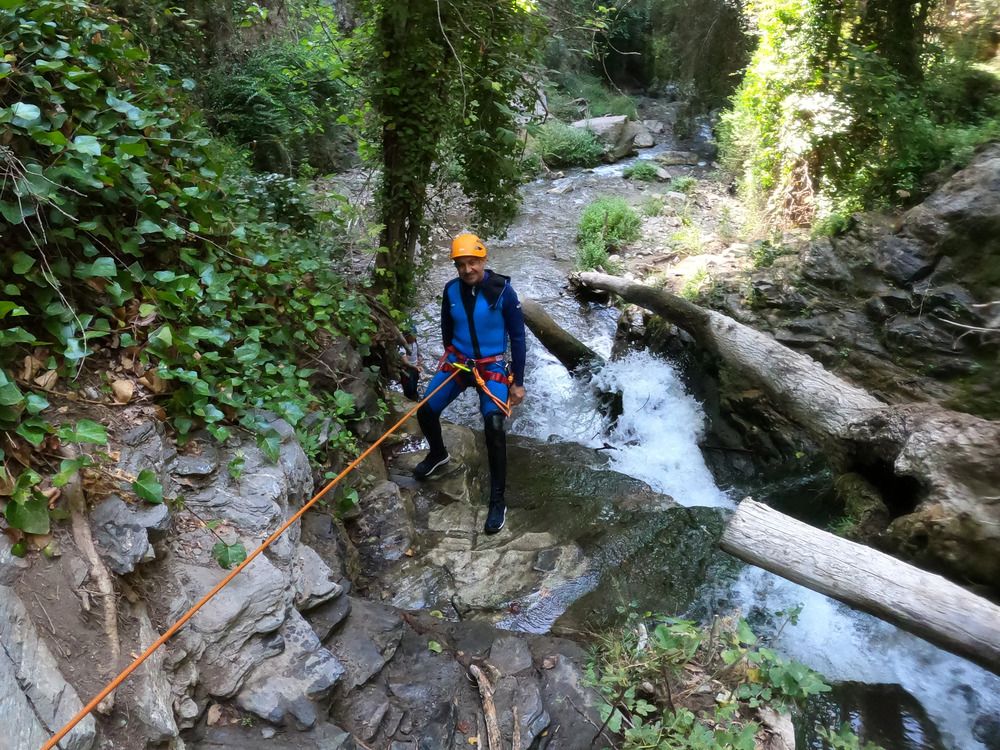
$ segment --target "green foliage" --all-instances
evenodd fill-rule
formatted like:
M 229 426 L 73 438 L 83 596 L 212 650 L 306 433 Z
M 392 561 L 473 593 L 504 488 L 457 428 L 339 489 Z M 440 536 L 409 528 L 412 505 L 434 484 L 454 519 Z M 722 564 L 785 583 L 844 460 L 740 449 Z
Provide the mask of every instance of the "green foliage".
M 852 223 L 851 217 L 843 213 L 838 213 L 834 212 L 824 216 L 814 223 L 811 230 L 811 234 L 813 238 L 824 237 L 831 237 L 842 233 L 849 229 Z
M 756 709 L 765 706 L 782 711 L 800 703 L 807 697 L 830 690 L 815 672 L 796 662 L 789 661 L 762 644 L 744 620 L 726 624 L 717 621 L 708 633 L 692 621 L 666 617 L 640 618 L 631 613 L 626 628 L 603 637 L 588 668 L 588 678 L 603 697 L 602 716 L 610 733 L 623 735 L 625 750 L 707 750 L 711 749 L 752 750 L 757 726 L 753 719 Z M 713 707 L 683 704 L 683 697 L 705 691 L 721 696 Z
M 386 0 L 364 0 L 358 9 L 368 21 L 361 32 L 358 49 L 359 78 L 363 74 L 374 113 L 365 118 L 367 142 L 362 153 L 381 166 L 381 180 L 375 197 L 383 229 L 380 239 L 382 249 L 376 257 L 377 283 L 397 302 L 413 294 L 417 244 L 428 237 L 424 216 L 428 206 L 428 186 L 455 179 L 472 208 L 472 224 L 482 236 L 501 233 L 516 214 L 523 175 L 520 165 L 524 144 L 518 134 L 515 106 L 525 93 L 525 78 L 537 53 L 541 26 L 529 6 L 518 3 L 489 3 L 478 0 L 445 10 L 433 0 L 403 3 Z
M 365 348 L 374 329 L 365 297 L 349 290 L 333 270 L 335 229 L 344 221 L 342 212 L 319 211 L 309 190 L 286 178 L 248 176 L 226 150 L 217 148 L 183 98 L 184 82 L 166 78 L 118 22 L 82 0 L 43 0 L 10 8 L 0 6 L 0 44 L 6 56 L 1 66 L 0 120 L 7 128 L 6 146 L 0 147 L 0 212 L 5 242 L 0 280 L 0 428 L 34 446 L 53 432 L 63 441 L 102 445 L 107 439 L 103 428 L 93 422 L 55 429 L 46 400 L 17 385 L 12 368 L 28 351 L 58 377 L 75 376 L 89 361 L 122 351 L 145 372 L 144 383 L 166 408 L 181 439 L 202 426 L 223 441 L 234 421 L 252 429 L 260 427 L 257 409 L 271 409 L 297 426 L 309 410 L 327 410 L 342 422 L 356 415 L 341 406 L 340 392 L 313 392 L 305 363 L 321 341 L 345 335 Z M 6 505 L 16 524 L 39 527 L 32 514 L 39 500 L 26 489 L 21 509 Z M 162 493 L 140 476 L 136 492 L 154 501 L 162 500 Z M 341 430 L 333 449 L 351 444 L 350 432 Z M 32 472 L 22 471 L 15 481 L 32 484 Z
M 768 240 L 760 240 L 752 243 L 748 253 L 753 269 L 760 269 L 772 266 L 776 259 L 787 252 L 783 246 L 779 243 L 774 243 Z
M 748 7 L 759 36 L 758 49 L 721 125 L 721 149 L 728 166 L 742 176 L 742 191 L 774 222 L 810 222 L 818 208 L 843 213 L 899 201 L 921 191 L 922 176 L 944 165 L 963 163 L 977 144 L 1000 135 L 1000 79 L 974 67 L 955 44 L 942 44 L 925 18 L 933 3 L 894 4 L 886 1 L 837 3 L 826 0 L 759 0 Z
M 599 163 L 604 153 L 603 147 L 592 131 L 582 128 L 577 128 L 558 121 L 549 121 L 537 128 L 535 132 L 533 146 L 545 164 L 552 168 L 579 166 L 592 167 Z
M 644 216 L 649 217 L 659 216 L 667 205 L 662 195 L 652 195 L 644 199 L 640 207 L 640 211 Z
M 689 176 L 679 176 L 681 177 L 672 178 L 669 184 L 669 188 L 674 191 L 683 193 L 689 195 L 693 193 L 697 186 L 697 179 Z
M 293 173 L 304 163 L 323 171 L 329 171 L 339 163 L 338 150 L 344 149 L 343 121 L 350 104 L 347 72 L 334 43 L 278 41 L 252 48 L 242 56 L 214 68 L 205 80 L 201 94 L 208 123 L 217 133 L 229 137 L 240 147 L 251 151 L 255 168 L 263 171 Z
M 559 76 L 559 85 L 548 89 L 547 94 L 549 113 L 562 120 L 574 121 L 588 117 L 600 117 L 608 115 L 626 115 L 634 119 L 637 115 L 635 101 L 627 95 L 612 92 L 605 81 L 593 75 L 581 73 L 569 73 Z
M 641 220 L 638 214 L 622 198 L 601 198 L 588 205 L 582 213 L 578 228 L 577 266 L 584 270 L 600 268 L 613 273 L 618 266 L 609 259 L 609 250 L 619 249 L 640 236 Z
M 238 542 L 230 544 L 220 540 L 214 544 L 212 551 L 212 555 L 219 565 L 225 569 L 229 569 L 243 562 L 247 556 L 247 552 L 242 542 Z
M 706 284 L 712 282 L 706 270 L 703 268 L 698 270 L 685 282 L 680 291 L 680 295 L 686 299 L 694 302 L 698 300 L 702 293 L 703 288 Z
M 620 247 L 635 240 L 640 236 L 641 220 L 635 210 L 631 208 L 624 199 L 615 197 L 596 199 L 583 210 L 578 228 L 578 239 L 585 241 L 592 239 L 598 240 L 606 247 Z
M 635 179 L 640 181 L 653 182 L 658 179 L 658 170 L 656 166 L 646 161 L 637 161 L 637 162 L 625 168 L 622 174 L 625 179 Z
M 869 741 L 862 744 L 859 737 L 852 729 L 848 722 L 844 722 L 836 731 L 823 727 L 818 727 L 818 734 L 831 750 L 884 750 L 881 746 Z

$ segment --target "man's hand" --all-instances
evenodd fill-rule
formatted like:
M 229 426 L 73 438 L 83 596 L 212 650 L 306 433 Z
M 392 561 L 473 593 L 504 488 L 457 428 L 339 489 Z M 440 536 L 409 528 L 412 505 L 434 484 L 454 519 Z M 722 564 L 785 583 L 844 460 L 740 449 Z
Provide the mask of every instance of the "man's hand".
M 510 387 L 509 398 L 511 406 L 515 406 L 519 404 L 524 400 L 526 393 L 524 386 L 513 385 Z

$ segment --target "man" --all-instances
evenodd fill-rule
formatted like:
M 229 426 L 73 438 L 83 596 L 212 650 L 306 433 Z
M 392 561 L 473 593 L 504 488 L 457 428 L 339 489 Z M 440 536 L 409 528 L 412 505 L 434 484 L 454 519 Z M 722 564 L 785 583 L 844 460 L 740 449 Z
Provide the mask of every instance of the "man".
M 438 372 L 426 388 L 430 394 L 457 369 L 460 373 L 418 410 L 418 420 L 430 447 L 428 454 L 414 469 L 414 476 L 420 480 L 430 477 L 451 460 L 442 439 L 440 414 L 466 387 L 477 387 L 484 424 L 491 480 L 489 509 L 484 529 L 487 534 L 499 533 L 505 522 L 506 446 L 504 420 L 513 405 L 520 404 L 526 394 L 523 382 L 526 355 L 524 321 L 519 300 L 507 277 L 486 268 L 487 248 L 475 234 L 462 233 L 452 241 L 451 254 L 458 276 L 446 285 L 443 293 L 441 317 L 442 338 L 445 349 Z M 509 339 L 511 352 L 510 369 L 504 359 Z

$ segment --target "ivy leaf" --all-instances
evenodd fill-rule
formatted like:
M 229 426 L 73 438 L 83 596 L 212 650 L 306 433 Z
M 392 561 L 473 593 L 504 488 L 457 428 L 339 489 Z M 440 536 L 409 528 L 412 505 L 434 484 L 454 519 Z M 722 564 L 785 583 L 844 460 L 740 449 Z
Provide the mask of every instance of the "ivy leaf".
M 63 459 L 60 464 L 60 471 L 52 477 L 52 483 L 54 487 L 60 487 L 65 486 L 76 473 L 82 468 L 93 465 L 93 461 L 89 456 L 84 454 L 72 459 Z
M 442 654 L 442 648 L 441 644 L 433 640 L 428 640 L 428 650 L 434 653 Z
M 27 406 L 27 410 L 30 415 L 36 415 L 43 411 L 50 406 L 49 402 L 43 397 L 34 393 L 29 393 L 26 398 Z
M 22 102 L 15 102 L 10 108 L 13 119 L 12 124 L 21 127 L 27 127 L 36 123 L 41 119 L 41 112 L 38 106 Z
M 8 523 L 13 527 L 29 534 L 49 534 L 50 526 L 47 501 L 45 497 L 34 497 L 24 502 L 8 502 L 5 514 Z
M 60 439 L 67 442 L 78 443 L 86 443 L 98 445 L 107 445 L 107 433 L 105 427 L 98 423 L 88 419 L 81 419 L 73 429 L 67 426 L 61 426 L 57 433 Z
M 157 224 L 147 218 L 142 218 L 136 226 L 137 231 L 141 234 L 145 235 L 146 234 L 158 233 L 162 232 L 162 228 Z
M 257 360 L 261 352 L 261 347 L 259 343 L 255 342 L 247 342 L 234 350 L 234 354 L 238 362 L 242 364 L 246 364 Z
M 163 502 L 163 489 L 156 477 L 155 473 L 149 469 L 143 469 L 139 474 L 137 480 L 131 484 L 132 489 L 138 497 L 145 500 L 150 503 L 159 504 Z
M 233 544 L 229 544 L 219 541 L 212 547 L 212 554 L 214 558 L 224 569 L 228 569 L 243 562 L 247 556 L 246 550 L 244 546 L 240 541 Z
M 263 434 L 257 436 L 257 445 L 265 454 L 272 463 L 276 463 L 280 457 L 280 437 L 277 432 L 272 430 L 267 433 Z
M 74 138 L 72 144 L 72 148 L 79 153 L 89 154 L 93 156 L 100 156 L 102 152 L 102 147 L 96 136 L 84 135 L 79 135 Z
M 109 257 L 101 257 L 96 259 L 90 265 L 84 264 L 78 265 L 74 270 L 74 275 L 79 278 L 103 277 L 110 278 L 117 275 L 117 271 L 114 259 Z
M 20 423 L 16 429 L 15 432 L 26 440 L 32 445 L 36 447 L 40 446 L 47 436 L 53 431 L 51 426 L 42 419 L 33 417 L 25 420 Z
M 757 638 L 746 622 L 747 621 L 740 619 L 737 629 L 737 635 L 741 643 L 752 646 L 757 643 Z
M 4 201 L 0 201 L 0 212 L 6 221 L 13 225 L 18 225 L 27 217 L 34 215 L 36 212 L 35 208 L 30 204 L 20 204 Z
M 35 259 L 29 256 L 20 250 L 11 256 L 11 267 L 14 273 L 19 275 L 23 275 L 27 273 L 35 263 Z

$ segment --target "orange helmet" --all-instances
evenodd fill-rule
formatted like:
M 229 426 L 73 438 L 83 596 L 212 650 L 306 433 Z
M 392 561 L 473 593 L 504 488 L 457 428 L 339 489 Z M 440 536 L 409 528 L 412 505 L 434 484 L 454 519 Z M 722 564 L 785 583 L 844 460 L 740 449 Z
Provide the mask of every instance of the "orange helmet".
M 477 235 L 470 233 L 463 233 L 458 235 L 453 239 L 451 247 L 451 258 L 468 257 L 486 258 L 487 254 L 487 248 Z

